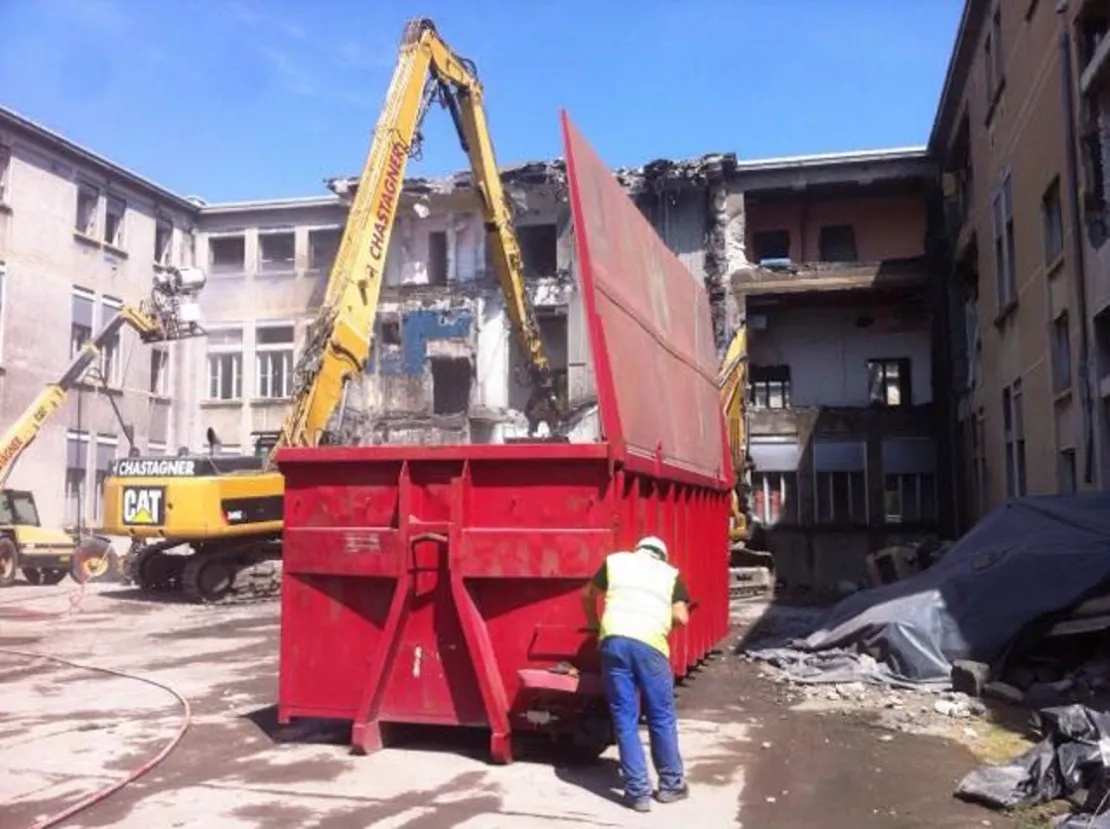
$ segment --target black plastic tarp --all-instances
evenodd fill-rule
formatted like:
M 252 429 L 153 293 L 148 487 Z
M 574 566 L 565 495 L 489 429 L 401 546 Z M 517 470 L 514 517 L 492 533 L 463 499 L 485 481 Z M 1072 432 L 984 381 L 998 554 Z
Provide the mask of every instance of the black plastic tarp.
M 1097 828 L 1110 829 L 1110 757 L 1105 748 L 1110 739 L 1110 715 L 1079 705 L 1041 710 L 1040 716 L 1045 736 L 1040 743 L 1003 765 L 981 767 L 966 775 L 956 789 L 957 796 L 1001 808 L 1034 805 L 1063 797 L 1071 798 L 1078 807 L 1078 814 L 1071 815 L 1056 824 L 1059 829 Z
M 972 660 L 993 665 L 1019 633 L 1047 614 L 1062 611 L 1104 590 L 1110 579 L 1110 493 L 1037 497 L 1012 500 L 988 514 L 933 566 L 911 578 L 853 594 L 830 609 L 807 637 L 786 642 L 748 643 L 748 654 L 783 667 L 797 681 L 836 682 L 862 679 L 922 687 L 947 687 L 954 660 Z

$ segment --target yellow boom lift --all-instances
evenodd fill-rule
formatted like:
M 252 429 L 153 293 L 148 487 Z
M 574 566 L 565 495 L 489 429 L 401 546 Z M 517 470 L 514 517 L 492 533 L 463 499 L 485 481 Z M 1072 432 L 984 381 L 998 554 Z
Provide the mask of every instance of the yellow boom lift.
M 41 526 L 33 492 L 6 488 L 6 482 L 16 462 L 36 438 L 48 418 L 60 408 L 72 387 L 86 377 L 105 347 L 126 326 L 135 330 L 143 343 L 164 342 L 203 334 L 196 297 L 205 284 L 204 272 L 190 268 L 169 270 L 155 274 L 151 295 L 137 307 L 122 306 L 96 335 L 86 342 L 59 379 L 45 387 L 22 414 L 0 437 L 0 586 L 12 585 L 19 570 L 31 584 L 55 584 L 63 579 L 72 566 L 76 539 L 65 531 Z
M 293 404 L 275 443 L 262 457 L 227 458 L 208 455 L 129 459 L 116 462 L 104 486 L 105 533 L 130 536 L 135 542 L 128 566 L 129 577 L 145 591 L 181 591 L 193 601 L 216 602 L 240 596 L 268 595 L 278 587 L 284 480 L 272 463 L 274 450 L 282 446 L 312 446 L 340 441 L 331 425 L 338 406 L 341 422 L 346 384 L 363 373 L 368 354 L 390 238 L 402 189 L 406 163 L 420 137 L 419 127 L 430 104 L 438 100 L 449 111 L 468 159 L 509 320 L 525 355 L 533 396 L 526 412 L 532 429 L 545 422 L 553 433 L 561 429 L 566 402 L 559 398 L 524 284 L 521 255 L 512 221 L 512 212 L 499 177 L 482 104 L 482 90 L 473 65 L 450 50 L 428 19 L 413 19 L 406 24 L 394 73 L 357 187 L 321 308 L 311 326 L 295 370 Z

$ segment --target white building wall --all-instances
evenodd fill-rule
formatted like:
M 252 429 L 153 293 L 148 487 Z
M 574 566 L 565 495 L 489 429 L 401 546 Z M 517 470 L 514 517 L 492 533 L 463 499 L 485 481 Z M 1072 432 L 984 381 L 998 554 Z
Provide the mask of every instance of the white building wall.
M 930 333 L 926 321 L 902 321 L 889 310 L 794 309 L 781 314 L 763 314 L 765 324 L 750 317 L 749 362 L 758 366 L 790 365 L 792 406 L 867 406 L 869 402 L 867 360 L 910 358 L 913 405 L 932 402 Z M 875 320 L 869 327 L 858 327 L 857 320 L 865 315 Z

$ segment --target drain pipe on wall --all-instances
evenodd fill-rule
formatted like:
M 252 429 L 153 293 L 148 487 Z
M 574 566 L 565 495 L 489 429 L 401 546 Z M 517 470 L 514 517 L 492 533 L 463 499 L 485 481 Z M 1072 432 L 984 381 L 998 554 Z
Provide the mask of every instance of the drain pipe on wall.
M 1078 369 L 1084 451 L 1084 483 L 1091 484 L 1094 478 L 1094 432 L 1090 361 L 1089 326 L 1085 265 L 1082 238 L 1082 221 L 1079 191 L 1078 158 L 1075 119 L 1075 86 L 1072 65 L 1072 52 L 1066 16 L 1068 0 L 1057 0 L 1056 13 L 1060 15 L 1059 54 L 1060 59 L 1069 202 L 1073 221 L 1072 236 L 1072 251 L 1080 326 L 1080 351 Z

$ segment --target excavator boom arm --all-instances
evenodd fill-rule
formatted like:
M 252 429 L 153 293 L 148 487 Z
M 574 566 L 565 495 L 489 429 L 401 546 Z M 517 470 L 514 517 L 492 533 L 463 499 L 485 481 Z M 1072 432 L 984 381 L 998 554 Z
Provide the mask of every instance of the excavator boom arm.
M 471 166 L 509 317 L 525 352 L 535 385 L 540 389 L 548 411 L 556 405 L 549 366 L 524 286 L 522 261 L 486 125 L 480 84 L 468 64 L 447 47 L 429 20 L 417 18 L 406 25 L 398 59 L 356 190 L 320 311 L 311 326 L 296 369 L 293 406 L 275 446 L 312 446 L 320 442 L 349 380 L 362 372 L 369 352 L 389 245 L 403 185 L 405 169 L 426 103 L 425 89 L 431 72 L 456 123 Z

